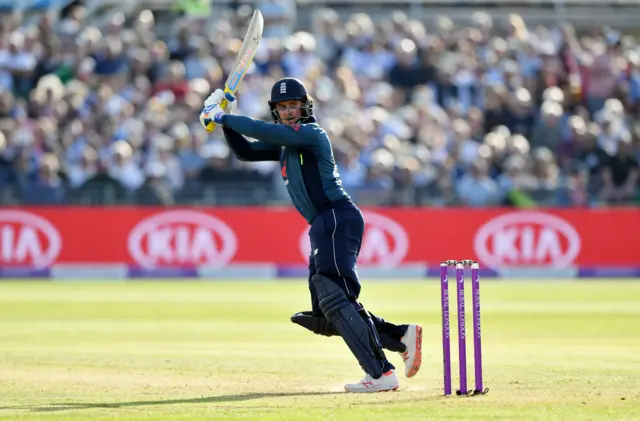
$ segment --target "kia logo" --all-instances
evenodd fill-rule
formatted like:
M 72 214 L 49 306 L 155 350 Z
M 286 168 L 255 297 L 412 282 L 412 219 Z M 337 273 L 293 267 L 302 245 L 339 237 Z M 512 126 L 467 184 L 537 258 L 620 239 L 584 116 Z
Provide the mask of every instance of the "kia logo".
M 556 268 L 565 268 L 571 265 L 580 251 L 581 243 L 580 236 L 573 226 L 559 217 L 550 214 L 538 212 L 516 212 L 497 217 L 484 224 L 478 231 L 474 240 L 474 248 L 478 259 L 486 265 L 491 267 L 506 266 L 546 266 Z
M 62 246 L 62 241 L 60 233 L 49 221 L 35 214 L 16 210 L 2 210 L 0 214 L 0 263 L 9 266 L 19 266 L 32 267 L 36 269 L 42 269 L 51 266 L 56 260 L 60 253 Z
M 402 263 L 407 254 L 409 246 L 408 235 L 402 226 L 393 220 L 383 215 L 367 211 L 363 211 L 365 223 L 365 229 L 358 261 L 358 266 L 374 266 L 388 268 L 395 267 Z M 306 261 L 309 257 L 310 251 L 309 227 L 302 234 L 300 238 L 299 248 Z
M 131 232 L 128 239 L 128 249 L 131 256 L 137 264 L 148 269 L 160 266 L 205 266 L 209 268 L 217 268 L 224 267 L 235 255 L 237 251 L 237 240 L 235 234 L 226 223 L 210 215 L 193 211 L 169 211 L 148 218 L 140 222 Z

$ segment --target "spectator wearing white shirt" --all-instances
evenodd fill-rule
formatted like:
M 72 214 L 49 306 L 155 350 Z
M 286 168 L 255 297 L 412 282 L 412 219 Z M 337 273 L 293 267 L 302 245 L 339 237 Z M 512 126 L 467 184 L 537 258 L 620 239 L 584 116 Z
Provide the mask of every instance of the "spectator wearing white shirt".
M 465 120 L 457 119 L 452 122 L 452 134 L 451 136 L 452 142 L 456 144 L 459 150 L 460 161 L 466 166 L 471 165 L 478 155 L 478 149 L 480 145 L 478 142 L 471 138 L 471 133 L 469 124 Z
M 68 182 L 72 188 L 80 188 L 88 180 L 97 174 L 98 170 L 97 159 L 97 152 L 92 148 L 86 146 L 77 164 L 70 165 L 67 174 Z
M 121 185 L 130 190 L 137 190 L 142 186 L 145 180 L 145 176 L 140 166 L 132 157 L 133 153 L 131 146 L 125 141 L 121 140 L 114 143 L 112 147 L 113 156 L 108 171 L 110 177 L 120 182 Z
M 24 50 L 24 45 L 25 39 L 23 34 L 19 32 L 14 32 L 10 35 L 7 47 L 0 49 L 0 85 L 6 89 L 18 92 L 24 94 L 28 92 L 22 92 L 26 89 L 31 89 L 30 82 L 32 73 L 35 68 L 37 63 L 34 54 Z
M 479 207 L 497 205 L 500 203 L 500 193 L 496 182 L 488 176 L 488 165 L 484 160 L 478 159 L 471 165 L 469 173 L 462 178 L 456 187 L 458 197 L 464 206 Z

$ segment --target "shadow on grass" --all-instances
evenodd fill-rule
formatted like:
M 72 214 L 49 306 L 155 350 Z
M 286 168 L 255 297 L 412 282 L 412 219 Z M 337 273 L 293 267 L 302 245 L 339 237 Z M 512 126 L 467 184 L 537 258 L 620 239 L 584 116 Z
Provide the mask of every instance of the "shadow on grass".
M 74 403 L 70 402 L 52 403 L 46 406 L 36 405 L 4 406 L 0 410 L 24 410 L 34 412 L 57 412 L 75 410 L 104 408 L 111 409 L 139 407 L 161 405 L 188 404 L 229 403 L 264 398 L 291 397 L 318 396 L 345 395 L 343 391 L 327 392 L 312 392 L 282 392 L 260 393 L 251 393 L 193 398 L 188 398 L 161 400 L 93 403 Z M 424 396 L 421 392 L 419 396 L 401 398 L 395 393 L 396 398 L 390 400 L 361 402 L 353 401 L 348 404 L 350 407 L 386 405 L 391 404 L 405 404 L 419 402 L 445 400 L 442 396 Z M 216 408 L 239 409 L 243 407 L 235 405 L 215 405 Z M 278 408 L 272 404 L 264 406 L 251 406 L 252 409 L 261 409 Z M 326 408 L 326 405 L 315 406 L 311 405 L 306 408 Z
M 52 412 L 79 409 L 106 408 L 120 408 L 159 405 L 188 404 L 218 403 L 227 402 L 237 402 L 255 399 L 279 397 L 308 396 L 318 396 L 327 395 L 344 394 L 344 392 L 300 392 L 284 393 L 273 392 L 271 393 L 252 393 L 195 398 L 188 398 L 164 400 L 133 401 L 125 402 L 95 403 L 54 403 L 49 406 L 30 408 L 33 412 Z M 21 408 L 11 408 L 15 410 Z M 0 408 L 1 409 L 10 409 L 8 408 Z

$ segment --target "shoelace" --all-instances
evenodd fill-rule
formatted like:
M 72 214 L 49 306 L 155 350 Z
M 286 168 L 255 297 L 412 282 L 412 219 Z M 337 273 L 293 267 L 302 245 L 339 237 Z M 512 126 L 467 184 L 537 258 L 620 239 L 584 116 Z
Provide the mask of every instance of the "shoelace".
M 359 382 L 362 384 L 366 386 L 369 386 L 373 384 L 372 380 L 374 379 L 368 374 Z

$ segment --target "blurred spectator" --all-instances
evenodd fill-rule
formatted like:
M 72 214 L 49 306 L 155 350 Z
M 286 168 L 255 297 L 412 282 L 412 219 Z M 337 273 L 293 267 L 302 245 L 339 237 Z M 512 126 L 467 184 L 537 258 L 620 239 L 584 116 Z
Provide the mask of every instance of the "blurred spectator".
M 505 125 L 513 134 L 520 134 L 528 138 L 529 138 L 534 125 L 535 113 L 532 100 L 531 95 L 525 88 L 519 88 L 513 92 L 507 100 L 507 106 L 505 112 Z
M 457 192 L 460 197 L 462 204 L 475 207 L 497 205 L 501 202 L 497 183 L 493 179 L 489 177 L 489 167 L 486 161 L 479 159 L 471 164 L 469 174 L 465 175 L 460 181 L 457 188 Z
M 536 149 L 533 153 L 533 175 L 535 178 L 535 186 L 532 195 L 537 202 L 543 204 L 552 204 L 556 200 L 556 195 L 561 185 L 560 171 L 554 155 L 549 148 L 543 147 Z
M 110 152 L 109 160 L 108 171 L 109 176 L 113 179 L 119 181 L 122 186 L 130 190 L 135 190 L 141 187 L 145 180 L 143 170 L 136 161 L 131 146 L 125 141 L 121 140 L 114 143 Z
M 616 59 L 620 52 L 621 43 L 617 37 L 610 36 L 596 44 L 591 51 L 593 55 L 588 74 L 589 82 L 586 94 L 587 98 L 587 105 L 591 114 L 594 115 L 604 106 L 604 102 L 615 94 L 616 86 L 618 81 L 619 71 L 616 67 Z
M 561 119 L 563 115 L 562 106 L 556 102 L 547 101 L 541 105 L 539 119 L 535 124 L 531 133 L 531 148 L 546 147 L 553 151 L 557 151 L 561 141 L 563 128 Z
M 533 177 L 527 172 L 526 161 L 522 156 L 514 155 L 507 159 L 504 163 L 504 172 L 499 176 L 497 181 L 499 193 L 501 200 L 501 204 L 510 205 L 527 205 L 534 202 L 530 195 L 530 191 L 532 190 L 534 183 Z
M 604 180 L 603 199 L 615 203 L 623 202 L 632 200 L 635 196 L 640 174 L 638 162 L 632 153 L 632 146 L 630 138 L 625 138 L 619 142 L 617 152 L 614 156 L 610 157 L 603 171 Z
M 23 199 L 25 203 L 32 205 L 55 205 L 65 203 L 66 199 L 66 194 L 62 184 L 62 181 L 59 175 L 60 165 L 57 158 L 52 154 L 45 154 L 41 159 L 37 170 L 32 179 L 28 181 L 25 187 Z
M 394 157 L 387 149 L 377 149 L 371 156 L 364 180 L 357 190 L 356 200 L 365 203 L 374 203 L 378 201 L 385 203 L 389 201 L 392 195 L 391 193 L 394 185 L 393 181 L 392 172 L 394 164 Z
M 410 91 L 417 86 L 432 81 L 427 79 L 430 75 L 424 71 L 417 59 L 417 49 L 415 43 L 409 39 L 403 39 L 397 46 L 394 52 L 395 56 L 392 66 L 389 71 L 388 78 L 388 82 L 394 86 L 400 87 Z
M 168 206 L 175 204 L 170 183 L 167 176 L 167 167 L 160 162 L 151 162 L 146 169 L 146 178 L 137 195 L 138 204 L 145 205 Z
M 85 182 L 96 175 L 98 171 L 98 156 L 94 149 L 90 147 L 86 147 L 83 152 L 77 163 L 70 164 L 67 175 L 70 187 L 75 189 L 80 187 L 85 184 Z
M 30 82 L 37 64 L 36 58 L 32 51 L 25 48 L 25 35 L 19 32 L 13 32 L 2 41 L 2 47 L 0 51 L 0 87 L 11 91 L 12 90 L 21 96 L 26 96 L 31 88 Z
M 566 170 L 567 171 L 574 169 L 585 168 L 588 172 L 588 184 L 587 189 L 589 193 L 593 198 L 597 198 L 601 197 L 601 192 L 604 187 L 604 171 L 609 162 L 610 157 L 605 150 L 600 147 L 597 140 L 598 130 L 595 126 L 591 126 L 590 130 L 580 134 L 574 138 L 574 142 L 571 160 Z

